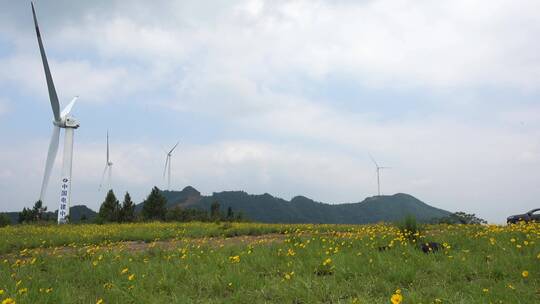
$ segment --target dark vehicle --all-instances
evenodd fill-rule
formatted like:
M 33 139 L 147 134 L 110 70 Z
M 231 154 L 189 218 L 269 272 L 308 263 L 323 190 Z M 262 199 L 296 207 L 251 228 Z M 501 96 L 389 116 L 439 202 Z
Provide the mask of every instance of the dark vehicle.
M 507 222 L 508 224 L 515 223 L 522 221 L 527 222 L 531 221 L 540 222 L 540 208 L 538 208 L 530 211 L 524 214 L 515 215 L 507 217 Z

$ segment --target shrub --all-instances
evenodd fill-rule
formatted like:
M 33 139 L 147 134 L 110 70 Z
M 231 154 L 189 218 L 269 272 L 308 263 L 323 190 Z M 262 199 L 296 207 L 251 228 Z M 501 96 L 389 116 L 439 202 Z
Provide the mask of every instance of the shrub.
M 410 215 L 408 215 L 400 222 L 398 222 L 396 226 L 397 226 L 400 231 L 404 236 L 404 237 L 410 241 L 416 241 L 421 231 L 421 227 L 418 223 L 415 217 Z
M 11 223 L 11 221 L 9 217 L 5 214 L 0 214 L 0 227 L 4 227 L 10 225 Z
M 435 223 L 446 224 L 470 224 L 474 225 L 483 224 L 487 224 L 487 221 L 483 219 L 478 217 L 474 214 L 469 214 L 459 211 L 461 212 L 457 212 L 453 213 L 446 217 L 440 218 L 439 219 L 435 221 Z

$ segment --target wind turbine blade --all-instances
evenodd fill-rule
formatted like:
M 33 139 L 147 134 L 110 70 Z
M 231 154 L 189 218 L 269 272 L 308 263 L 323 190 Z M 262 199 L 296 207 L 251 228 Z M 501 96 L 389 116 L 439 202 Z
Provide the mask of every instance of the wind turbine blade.
M 71 113 L 72 108 L 74 105 L 76 101 L 79 97 L 80 96 L 75 96 L 72 100 L 62 111 L 60 116 L 62 117 L 60 118 L 64 118 Z
M 99 187 L 100 191 L 101 190 L 104 178 L 105 175 L 108 168 L 108 164 L 106 164 L 103 172 L 102 175 Z
M 33 2 L 31 2 L 33 16 L 36 32 L 44 69 L 51 105 L 55 121 L 60 122 L 61 121 L 59 105 L 58 97 L 55 88 L 50 70 L 43 45 L 39 28 L 35 11 Z
M 163 178 L 165 178 L 166 170 L 167 172 L 167 167 L 169 160 L 169 155 L 167 155 L 166 158 L 165 166 L 164 167 Z
M 370 153 L 369 156 L 372 161 L 375 165 L 376 167 L 380 167 L 379 166 L 378 164 L 372 156 Z
M 108 129 L 107 132 L 107 144 L 106 157 L 107 165 L 109 162 L 109 138 Z
M 178 145 L 179 144 L 179 140 L 170 151 L 168 154 L 171 154 L 175 149 Z
M 53 132 L 51 138 L 46 162 L 44 175 L 39 199 L 43 202 L 44 197 L 46 192 L 53 165 L 56 158 L 59 142 L 60 128 L 57 126 L 53 126 Z

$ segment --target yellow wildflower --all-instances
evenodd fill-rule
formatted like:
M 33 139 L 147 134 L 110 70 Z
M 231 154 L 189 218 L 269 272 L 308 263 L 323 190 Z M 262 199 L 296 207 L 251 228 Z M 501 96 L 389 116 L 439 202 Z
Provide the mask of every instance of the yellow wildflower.
M 114 285 L 112 283 L 108 282 L 106 283 L 102 286 L 106 289 L 111 289 Z
M 0 303 L 5 304 L 16 304 L 15 300 L 11 298 L 7 298 L 5 299 Z
M 328 258 L 324 261 L 323 261 L 322 265 L 325 266 L 330 265 L 332 262 L 331 258 Z
M 233 263 L 239 263 L 240 261 L 240 256 L 238 255 L 234 256 L 229 257 L 230 262 Z
M 131 281 L 135 279 L 135 274 L 131 274 L 128 278 L 129 281 Z
M 104 304 L 105 303 L 103 299 L 101 299 L 101 298 L 97 300 L 96 304 Z
M 284 277 L 286 280 L 290 280 L 294 274 L 294 270 L 293 272 L 287 273 L 285 273 Z
M 399 289 L 397 289 L 395 293 L 391 296 L 390 301 L 391 299 L 392 304 L 398 304 L 402 303 L 403 299 L 403 296 L 401 294 L 401 290 Z
M 529 276 L 529 272 L 527 270 L 523 270 L 521 274 L 523 278 L 527 278 Z
M 121 274 L 126 274 L 128 272 L 128 268 L 124 268 L 123 270 L 122 268 Z

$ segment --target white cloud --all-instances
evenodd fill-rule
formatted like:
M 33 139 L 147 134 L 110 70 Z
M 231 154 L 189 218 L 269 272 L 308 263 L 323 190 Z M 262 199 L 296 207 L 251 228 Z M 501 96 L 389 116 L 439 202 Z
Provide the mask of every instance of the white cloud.
M 120 96 L 124 96 L 137 90 L 141 81 L 140 77 L 123 67 L 102 67 L 83 61 L 58 61 L 49 59 L 49 64 L 52 72 L 56 90 L 62 103 L 69 102 L 73 96 L 78 95 L 84 98 L 86 102 L 102 102 L 112 100 Z M 36 95 L 40 95 L 48 98 L 48 96 L 41 58 L 27 54 L 20 54 L 10 57 L 0 58 L 0 64 L 4 67 L 0 72 L 0 82 L 12 84 L 24 90 L 30 90 Z
M 337 130 L 333 138 L 318 138 L 324 142 L 315 149 L 289 141 L 274 144 L 267 141 L 219 141 L 202 145 L 186 143 L 174 155 L 172 160 L 173 188 L 177 189 L 191 184 L 204 193 L 225 190 L 243 190 L 253 193 L 268 192 L 287 199 L 300 194 L 328 203 L 355 202 L 376 192 L 375 172 L 364 148 L 369 147 L 379 162 L 393 168 L 382 172 L 382 193 L 405 192 L 415 194 L 427 202 L 446 209 L 474 212 L 494 221 L 501 221 L 504 214 L 530 208 L 539 194 L 534 184 L 540 177 L 535 168 L 540 168 L 540 146 L 527 142 L 528 138 L 502 132 L 478 129 L 472 126 L 464 127 L 460 130 L 449 130 L 456 127 L 443 122 L 426 125 L 407 125 L 385 128 L 367 123 L 360 127 L 351 129 L 344 136 L 342 130 Z M 113 186 L 119 196 L 127 189 L 138 202 L 144 198 L 152 185 L 164 186 L 162 174 L 164 155 L 155 143 L 146 141 L 133 143 L 115 141 L 112 145 Z M 47 143 L 43 141 L 17 145 L 0 153 L 0 182 L 4 196 L 0 209 L 19 210 L 23 205 L 5 205 L 14 201 L 31 204 L 39 192 Z M 73 174 L 73 188 L 74 202 L 86 203 L 96 210 L 105 194 L 97 191 L 105 161 L 103 143 L 87 143 L 78 141 L 75 146 Z M 55 191 L 61 164 L 59 154 L 46 200 L 50 208 L 54 208 Z M 326 123 L 309 125 L 314 133 L 326 127 Z M 530 151 L 520 162 L 513 162 L 523 151 Z M 487 208 L 482 202 L 488 200 L 498 208 Z M 367 136 L 362 134 L 366 129 L 373 133 Z M 436 141 L 440 137 L 446 137 L 444 141 Z M 429 132 L 423 128 L 433 128 Z
M 77 23 L 72 23 L 58 31 L 48 30 L 49 47 L 54 49 L 68 46 L 73 50 L 93 49 L 106 58 L 131 58 L 147 63 L 149 67 L 186 65 L 209 72 L 241 75 L 257 81 L 276 82 L 292 73 L 316 79 L 323 79 L 330 74 L 340 73 L 348 75 L 364 85 L 388 87 L 408 87 L 450 88 L 492 85 L 531 90 L 537 90 L 540 64 L 536 58 L 536 41 L 530 38 L 540 35 L 540 23 L 535 13 L 540 7 L 537 1 L 492 1 L 488 7 L 481 1 L 458 0 L 440 3 L 386 0 L 359 2 L 301 1 L 241 1 L 229 6 L 210 6 L 189 2 L 157 3 L 142 3 L 105 15 L 87 14 Z M 143 18 L 140 11 L 151 10 L 157 17 Z
M 288 198 L 296 194 L 303 194 L 325 202 L 356 202 L 375 191 L 374 172 L 367 156 L 368 150 L 393 169 L 383 172 L 384 193 L 408 192 L 446 209 L 474 212 L 500 222 L 501 215 L 532 207 L 540 193 L 534 184 L 540 177 L 539 109 L 535 101 L 527 103 L 516 97 L 504 110 L 484 92 L 490 88 L 510 91 L 509 95 L 538 94 L 540 66 L 537 56 L 540 21 L 536 16 L 540 6 L 537 1 L 475 1 L 463 0 L 439 2 L 402 0 L 354 1 L 261 1 L 212 3 L 197 1 L 141 1 L 126 5 L 122 2 L 91 4 L 96 6 L 107 5 L 106 13 L 86 3 L 78 14 L 57 9 L 52 1 L 49 14 L 39 15 L 57 91 L 65 101 L 78 94 L 90 102 L 103 103 L 134 98 L 140 95 L 149 106 L 160 103 L 179 111 L 179 120 L 194 114 L 207 115 L 212 119 L 195 124 L 192 128 L 217 127 L 211 120 L 219 120 L 232 130 L 223 137 L 185 146 L 173 159 L 174 183 L 177 187 L 192 184 L 204 192 L 232 189 L 271 193 Z M 458 106 L 447 112 L 431 113 L 409 119 L 396 115 L 380 119 L 389 109 L 380 108 L 380 113 L 344 109 L 329 97 L 313 98 L 307 93 L 336 75 L 362 88 L 396 91 L 414 88 L 422 93 L 437 92 L 429 101 L 444 106 L 447 102 Z M 27 25 L 28 20 L 17 20 L 1 28 L 0 35 L 14 39 L 13 48 L 0 58 L 0 84 L 46 97 L 44 77 L 32 27 Z M 134 191 L 134 198 L 142 199 L 151 185 L 162 181 L 163 158 L 155 142 L 116 143 L 113 176 L 119 187 Z M 0 154 L 0 185 L 5 185 L 6 201 L 30 201 L 32 197 L 17 198 L 20 189 L 26 195 L 39 191 L 43 156 L 40 152 L 27 160 L 18 151 L 42 151 L 46 142 L 14 147 Z M 103 194 L 96 191 L 104 164 L 101 144 L 85 142 L 76 143 L 74 194 L 95 206 Z M 466 119 L 474 103 L 479 120 Z M 132 119 L 158 125 L 161 121 L 145 121 L 136 112 Z M 257 134 L 250 139 L 240 136 L 245 129 Z M 478 97 L 466 99 L 468 90 L 479 91 Z M 406 101 L 415 113 L 417 102 Z M 356 105 L 354 96 L 346 103 Z

